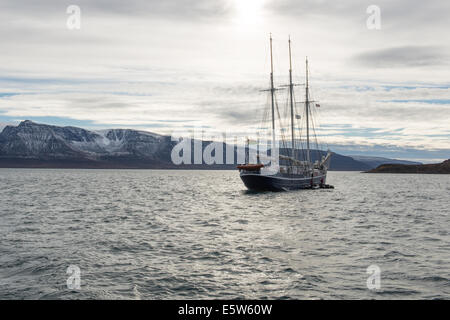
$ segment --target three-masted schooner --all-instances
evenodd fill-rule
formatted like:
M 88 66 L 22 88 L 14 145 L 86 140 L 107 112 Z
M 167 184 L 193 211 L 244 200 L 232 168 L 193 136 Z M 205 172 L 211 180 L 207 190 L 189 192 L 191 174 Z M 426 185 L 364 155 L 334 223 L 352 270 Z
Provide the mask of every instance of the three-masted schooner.
M 311 104 L 309 89 L 308 59 L 306 57 L 306 74 L 304 110 L 306 121 L 306 148 L 296 149 L 295 129 L 295 119 L 298 119 L 294 109 L 294 87 L 292 71 L 291 42 L 289 38 L 289 94 L 291 142 L 290 155 L 283 155 L 282 152 L 274 152 L 277 140 L 275 115 L 277 106 L 276 102 L 275 91 L 279 89 L 274 87 L 274 75 L 272 45 L 272 36 L 270 36 L 270 58 L 271 62 L 270 85 L 271 121 L 271 165 L 268 167 L 261 163 L 259 155 L 255 163 L 251 163 L 250 159 L 244 164 L 238 166 L 240 173 L 240 177 L 248 189 L 262 191 L 276 191 L 328 187 L 325 183 L 331 157 L 331 153 L 329 150 L 325 155 L 323 152 L 319 153 L 314 162 L 311 156 L 310 140 Z M 284 148 L 285 153 L 290 150 Z

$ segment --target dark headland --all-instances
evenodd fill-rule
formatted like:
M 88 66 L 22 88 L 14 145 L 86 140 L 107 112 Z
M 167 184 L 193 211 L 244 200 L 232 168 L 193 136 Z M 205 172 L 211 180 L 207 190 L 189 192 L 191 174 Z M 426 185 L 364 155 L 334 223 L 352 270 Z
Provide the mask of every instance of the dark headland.
M 412 165 L 396 164 L 384 164 L 377 167 L 377 168 L 366 171 L 368 173 L 410 173 L 433 174 L 450 174 L 450 158 L 441 163 L 433 164 Z

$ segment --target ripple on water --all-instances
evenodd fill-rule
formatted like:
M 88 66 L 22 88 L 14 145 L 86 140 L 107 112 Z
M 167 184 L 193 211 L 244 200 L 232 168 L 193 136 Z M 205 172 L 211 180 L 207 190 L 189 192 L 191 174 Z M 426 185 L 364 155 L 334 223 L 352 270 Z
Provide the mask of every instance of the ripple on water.
M 0 245 L 0 299 L 167 299 L 171 298 L 278 299 L 319 299 L 323 298 L 354 299 L 401 298 L 450 299 L 449 278 L 450 273 L 448 195 L 450 176 L 400 175 L 389 181 L 386 176 L 343 172 L 330 172 L 328 181 L 336 189 L 275 193 L 246 191 L 235 171 L 100 170 L 50 170 L 0 169 L 1 238 Z M 374 264 L 381 268 L 382 289 L 375 291 L 366 290 L 367 267 Z M 68 265 L 78 265 L 81 271 L 81 290 L 69 290 L 66 285 Z

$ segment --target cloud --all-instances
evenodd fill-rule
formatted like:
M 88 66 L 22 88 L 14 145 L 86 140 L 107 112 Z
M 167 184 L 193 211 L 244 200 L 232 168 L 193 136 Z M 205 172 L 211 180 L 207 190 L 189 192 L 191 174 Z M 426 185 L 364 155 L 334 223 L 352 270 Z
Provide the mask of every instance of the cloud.
M 336 1 L 304 0 L 305 1 L 287 0 L 280 0 L 276 1 L 271 1 L 266 4 L 266 8 L 280 15 L 300 18 L 309 17 L 320 17 L 320 16 L 329 18 L 340 17 L 344 17 L 352 15 L 356 15 L 357 12 L 364 11 L 368 5 L 363 2 L 354 0 L 340 2 Z
M 439 0 L 430 0 L 426 2 L 419 0 L 400 0 L 395 2 L 388 0 L 369 1 L 353 0 L 342 1 L 320 0 L 305 0 L 301 1 L 293 0 L 278 0 L 276 1 L 268 1 L 266 7 L 271 11 L 280 15 L 293 18 L 319 18 L 334 19 L 344 21 L 364 22 L 368 16 L 366 9 L 371 5 L 377 5 L 381 10 L 382 21 L 384 26 L 399 28 L 401 24 L 408 28 L 412 25 L 421 26 L 427 24 L 448 23 L 447 14 L 450 5 Z
M 448 65 L 449 59 L 445 52 L 446 52 L 445 48 L 441 47 L 409 46 L 399 47 L 387 48 L 361 53 L 352 58 L 356 60 L 360 63 L 368 67 L 377 68 L 395 68 L 416 67 L 439 66 Z
M 260 125 L 267 101 L 267 94 L 258 91 L 267 88 L 270 70 L 267 38 L 270 31 L 274 36 L 275 85 L 287 84 L 288 76 L 287 34 L 291 34 L 295 82 L 304 83 L 304 56 L 310 56 L 311 82 L 314 98 L 320 101 L 319 122 L 328 126 L 323 138 L 336 144 L 411 148 L 450 149 L 448 135 L 449 108 L 444 104 L 426 102 L 449 100 L 448 64 L 449 48 L 445 41 L 450 24 L 447 15 L 450 4 L 445 2 L 395 1 L 380 0 L 382 30 L 368 30 L 366 25 L 368 1 L 351 0 L 343 2 L 333 1 L 265 0 L 262 10 L 244 12 L 250 20 L 259 21 L 253 25 L 248 24 L 244 14 L 237 15 L 239 0 L 98 1 L 81 0 L 76 3 L 82 8 L 81 30 L 71 31 L 66 28 L 67 4 L 58 1 L 22 2 L 5 0 L 0 11 L 0 39 L 5 45 L 0 47 L 0 121 L 6 122 L 29 118 L 79 123 L 89 126 L 142 128 L 167 133 L 174 128 L 200 126 L 214 130 L 231 130 L 238 132 Z M 279 92 L 279 108 L 284 112 L 287 92 Z M 297 101 L 303 100 L 302 87 L 296 87 Z M 250 19 L 253 14 L 259 14 L 259 19 Z
M 127 16 L 154 17 L 169 19 L 204 19 L 215 18 L 223 16 L 230 10 L 229 1 L 219 0 L 166 0 L 162 1 L 156 0 L 132 0 L 128 1 L 114 0 L 98 0 L 94 1 L 86 0 L 77 0 L 76 5 L 80 7 L 82 13 L 88 16 L 92 14 L 99 14 L 106 15 L 111 14 Z M 31 1 L 23 2 L 7 1 L 2 6 L 4 11 L 29 15 L 36 17 L 55 14 L 55 13 L 65 9 L 72 3 L 63 3 L 53 0 L 42 0 L 38 3 Z

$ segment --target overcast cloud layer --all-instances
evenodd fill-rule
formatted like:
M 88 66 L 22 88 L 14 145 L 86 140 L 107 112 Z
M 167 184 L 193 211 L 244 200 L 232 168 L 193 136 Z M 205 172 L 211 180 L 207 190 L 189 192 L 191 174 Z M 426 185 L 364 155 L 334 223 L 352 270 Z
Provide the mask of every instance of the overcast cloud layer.
M 321 103 L 319 121 L 323 126 L 318 132 L 326 143 L 336 150 L 344 153 L 380 155 L 432 161 L 448 158 L 450 153 L 450 52 L 448 31 L 450 27 L 450 3 L 443 1 L 357 1 L 235 0 L 93 1 L 3 1 L 0 10 L 0 126 L 26 119 L 61 125 L 77 125 L 89 128 L 124 127 L 169 134 L 174 129 L 201 126 L 215 131 L 232 130 L 239 132 L 258 125 L 267 96 L 259 91 L 267 86 L 269 69 L 268 34 L 273 32 L 276 84 L 285 84 L 287 80 L 287 38 L 290 33 L 293 42 L 294 72 L 296 82 L 303 82 L 305 55 L 310 59 L 313 96 Z M 67 17 L 66 9 L 71 3 L 81 7 L 81 30 L 69 30 L 66 25 Z M 366 25 L 368 6 L 374 4 L 381 8 L 381 30 L 369 30 Z M 302 91 L 298 86 L 297 100 L 302 101 Z M 280 92 L 280 103 L 286 100 L 285 94 Z

